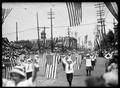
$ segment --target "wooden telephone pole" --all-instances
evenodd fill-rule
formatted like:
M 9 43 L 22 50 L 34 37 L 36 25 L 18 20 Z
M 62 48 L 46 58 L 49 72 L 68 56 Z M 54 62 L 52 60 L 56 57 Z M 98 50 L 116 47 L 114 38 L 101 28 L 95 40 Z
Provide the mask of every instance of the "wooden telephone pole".
M 105 10 L 102 8 L 105 7 L 103 2 L 98 2 L 100 3 L 94 5 L 97 6 L 94 8 L 98 8 L 97 12 L 97 16 L 100 18 L 97 19 L 98 23 L 97 28 L 101 27 L 100 28 L 100 35 L 103 39 L 105 43 L 106 42 L 105 37 L 106 34 L 105 29 L 105 18 L 102 17 L 105 15 Z M 100 47 L 101 47 L 101 46 L 100 45 Z
M 50 12 L 48 12 L 48 16 L 49 15 L 51 16 L 47 19 L 50 19 L 51 23 L 51 51 L 52 53 L 54 49 L 53 38 L 53 27 L 52 20 L 55 18 L 53 16 L 54 14 L 52 10 L 52 8 L 50 8 Z
M 37 17 L 37 27 L 38 37 L 38 42 L 37 40 L 38 44 L 39 54 L 40 52 L 40 43 L 39 39 L 40 41 L 39 37 L 40 39 L 39 34 L 39 24 L 38 15 L 38 11 L 36 15 Z
M 18 25 L 16 21 L 16 41 L 18 41 Z

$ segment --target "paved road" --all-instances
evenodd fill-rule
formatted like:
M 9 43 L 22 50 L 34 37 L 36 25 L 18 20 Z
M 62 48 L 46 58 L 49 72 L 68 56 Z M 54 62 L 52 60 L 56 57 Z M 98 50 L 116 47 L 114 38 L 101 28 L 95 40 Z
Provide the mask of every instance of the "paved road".
M 67 82 L 66 75 L 64 71 L 63 72 L 62 64 L 59 64 L 58 66 L 57 73 L 57 77 L 54 81 L 54 79 L 51 79 L 49 80 L 44 77 L 44 70 L 45 68 L 41 66 L 40 68 L 40 72 L 39 70 L 38 75 L 36 81 L 36 85 L 39 86 L 60 86 L 64 87 L 62 86 L 66 87 L 69 86 Z M 85 86 L 85 79 L 87 78 L 86 75 L 85 65 L 83 62 L 81 69 L 79 70 L 75 70 L 73 78 L 73 81 L 72 86 Z M 100 57 L 98 57 L 97 60 L 96 67 L 95 65 L 95 69 L 96 70 L 92 71 L 92 76 L 99 76 L 105 72 L 105 67 L 104 62 L 105 64 L 105 59 L 104 59 Z

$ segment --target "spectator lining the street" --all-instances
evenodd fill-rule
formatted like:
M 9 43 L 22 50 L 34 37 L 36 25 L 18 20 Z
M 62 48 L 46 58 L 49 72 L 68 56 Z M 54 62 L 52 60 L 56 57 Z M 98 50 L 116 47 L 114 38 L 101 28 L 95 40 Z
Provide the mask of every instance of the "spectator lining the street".
M 107 86 L 112 87 L 117 87 L 118 85 L 118 69 L 113 69 L 112 71 L 104 73 L 103 76 L 104 79 Z
M 105 63 L 105 72 L 108 72 L 107 68 L 109 65 L 109 60 L 113 59 L 112 58 L 112 54 L 108 53 L 105 55 L 106 62 Z
M 32 77 L 31 77 L 28 79 L 26 79 L 26 74 L 24 68 L 21 66 L 16 66 L 10 71 L 10 75 L 12 79 L 13 80 L 4 79 L 3 77 L 2 82 L 4 87 L 11 87 L 9 86 L 14 87 L 18 87 L 22 86 L 26 87 L 24 86 L 28 87 L 31 86 L 35 86 L 34 83 L 35 80 L 37 75 L 37 71 L 36 68 L 38 68 L 38 64 L 37 66 L 34 62 L 34 67 L 33 65 L 34 69 L 33 73 Z

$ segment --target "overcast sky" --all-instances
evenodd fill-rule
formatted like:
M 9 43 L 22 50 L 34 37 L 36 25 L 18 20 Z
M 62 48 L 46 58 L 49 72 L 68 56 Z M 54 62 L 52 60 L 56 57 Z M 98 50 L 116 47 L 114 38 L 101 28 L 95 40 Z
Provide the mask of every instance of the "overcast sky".
M 64 26 L 69 26 L 69 20 L 67 8 L 65 3 L 50 3 L 45 2 L 47 3 L 2 3 L 2 8 L 12 8 L 12 10 L 11 12 L 5 20 L 2 26 L 2 35 L 3 37 L 7 37 L 9 40 L 10 41 L 15 41 L 16 39 L 16 33 L 15 35 L 16 29 L 16 21 L 18 24 L 18 40 L 26 40 L 37 39 L 37 31 L 36 26 L 37 28 L 37 22 L 36 13 L 38 12 L 39 21 L 39 25 L 40 27 L 47 26 L 45 27 L 50 27 L 50 19 L 47 18 L 49 17 L 48 13 L 50 10 L 51 7 L 54 13 L 53 17 L 55 17 L 55 19 L 53 19 L 53 37 L 64 36 L 62 37 L 67 36 L 67 27 Z M 75 36 L 74 34 L 76 30 L 78 33 L 78 38 L 79 36 L 82 41 L 84 37 L 87 33 L 89 40 L 94 40 L 94 37 L 93 32 L 94 32 L 97 21 L 96 10 L 97 10 L 94 5 L 96 3 L 90 2 L 83 2 L 82 5 L 82 21 L 80 26 L 75 27 L 71 27 L 71 32 L 73 32 L 73 36 Z M 113 23 L 112 25 L 113 20 L 113 16 L 112 15 L 106 7 L 105 8 L 105 15 L 107 23 L 106 24 L 106 31 L 109 29 L 113 29 Z M 46 29 L 47 37 L 48 38 L 52 37 L 50 36 L 51 32 L 50 33 L 50 29 Z M 40 33 L 42 30 L 44 29 L 40 29 Z

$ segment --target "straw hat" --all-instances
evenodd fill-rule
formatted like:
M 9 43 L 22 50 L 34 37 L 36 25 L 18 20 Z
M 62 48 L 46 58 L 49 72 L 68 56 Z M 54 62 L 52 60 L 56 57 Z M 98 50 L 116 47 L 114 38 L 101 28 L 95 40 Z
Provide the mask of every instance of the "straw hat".
M 15 73 L 16 73 L 23 76 L 24 77 L 26 77 L 26 74 L 23 67 L 21 66 L 15 66 L 10 72 L 10 74 Z

